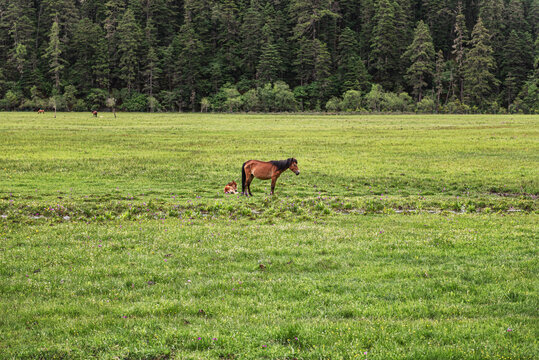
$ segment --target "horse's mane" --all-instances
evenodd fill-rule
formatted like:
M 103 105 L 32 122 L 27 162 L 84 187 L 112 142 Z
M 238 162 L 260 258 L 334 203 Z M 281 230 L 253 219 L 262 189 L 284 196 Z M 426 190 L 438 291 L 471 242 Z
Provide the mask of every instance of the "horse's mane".
M 294 158 L 289 158 L 285 160 L 278 160 L 270 161 L 270 163 L 271 163 L 277 167 L 279 171 L 282 170 L 288 169 L 293 162 L 297 163 L 297 160 Z

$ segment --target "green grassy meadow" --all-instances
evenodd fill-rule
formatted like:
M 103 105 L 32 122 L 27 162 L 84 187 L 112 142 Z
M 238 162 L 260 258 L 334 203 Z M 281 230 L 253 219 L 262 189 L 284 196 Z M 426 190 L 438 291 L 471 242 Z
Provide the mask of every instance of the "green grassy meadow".
M 117 114 L 102 113 L 97 119 L 86 113 L 59 113 L 55 120 L 50 113 L 0 113 L 0 354 L 0 359 L 534 359 L 539 356 L 539 262 L 538 258 L 539 116 L 331 115 Z M 241 164 L 248 159 L 275 160 L 297 157 L 301 175 L 285 172 L 277 182 L 276 196 L 269 196 L 269 183 L 255 179 L 251 186 L 253 198 L 223 194 L 223 186 L 233 179 L 241 185 Z

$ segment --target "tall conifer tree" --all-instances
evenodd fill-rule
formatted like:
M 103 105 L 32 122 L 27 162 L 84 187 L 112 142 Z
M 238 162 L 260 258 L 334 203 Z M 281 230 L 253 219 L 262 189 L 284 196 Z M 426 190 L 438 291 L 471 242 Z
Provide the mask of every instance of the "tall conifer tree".
M 12 1 L 8 2 L 4 17 L 5 22 L 3 25 L 7 27 L 7 32 L 11 40 L 12 45 L 7 52 L 7 64 L 11 65 L 16 70 L 21 77 L 25 69 L 29 69 L 32 51 L 32 47 L 33 33 L 35 29 L 33 20 L 34 10 L 29 0 L 21 0 L 19 1 Z
M 266 45 L 267 41 L 267 37 L 264 33 L 264 19 L 261 6 L 259 0 L 251 0 L 250 5 L 246 11 L 241 28 L 242 42 L 242 64 L 246 73 L 253 77 L 255 74 L 260 55 L 263 52 L 262 47 Z M 267 31 L 272 31 L 268 29 Z
M 434 48 L 428 26 L 423 21 L 419 21 L 414 33 L 414 39 L 403 56 L 409 60 L 411 64 L 407 71 L 406 80 L 407 78 L 409 84 L 413 89 L 413 93 L 417 98 L 417 102 L 421 101 L 423 94 L 423 90 L 428 84 L 427 79 L 433 75 L 434 65 Z
M 183 98 L 187 100 L 191 111 L 195 111 L 197 102 L 200 97 L 199 93 L 202 89 L 203 83 L 201 78 L 203 74 L 203 57 L 205 52 L 204 45 L 193 27 L 193 23 L 187 19 L 187 21 L 182 27 L 178 35 L 178 44 L 181 50 L 175 64 L 176 70 L 178 75 L 177 82 L 182 92 Z
M 508 106 L 512 102 L 533 68 L 533 46 L 531 36 L 526 32 L 518 34 L 516 30 L 511 30 L 504 47 L 504 55 L 502 61 L 502 77 L 505 88 L 505 97 Z
M 339 38 L 338 71 L 341 81 L 342 92 L 349 90 L 366 90 L 369 82 L 369 76 L 365 66 L 359 54 L 360 46 L 358 42 L 354 31 L 347 27 L 344 29 Z
M 320 39 L 319 27 L 321 22 L 327 18 L 334 18 L 340 16 L 331 9 L 331 1 L 327 0 L 292 0 L 290 7 L 295 19 L 295 24 L 293 32 L 293 37 L 298 43 L 298 49 L 296 58 L 294 62 L 298 76 L 297 77 L 302 84 L 312 81 L 320 81 L 325 82 L 329 76 L 330 64 L 330 55 L 326 44 Z
M 454 39 L 452 48 L 452 52 L 455 63 L 455 73 L 454 75 L 456 91 L 454 93 L 458 94 L 459 99 L 463 102 L 464 94 L 464 60 L 467 41 L 467 35 L 466 20 L 463 13 L 462 4 L 459 2 L 457 9 L 457 14 L 454 29 Z
M 106 87 L 101 78 L 103 76 L 102 72 L 107 69 L 106 63 L 103 65 L 102 53 L 107 49 L 104 37 L 104 32 L 100 26 L 94 23 L 89 18 L 82 18 L 74 27 L 72 39 L 70 43 L 69 52 L 76 55 L 76 58 L 70 69 L 70 83 L 75 84 L 79 90 L 86 91 L 93 87 Z
M 257 68 L 257 77 L 261 84 L 278 80 L 280 70 L 282 65 L 282 61 L 269 26 L 266 24 L 261 31 L 266 39 L 262 48 L 262 53 L 260 57 L 260 61 Z
M 434 82 L 436 93 L 436 108 L 439 109 L 441 104 L 441 98 L 443 90 L 443 75 L 445 64 L 443 52 L 442 50 L 439 50 L 437 54 L 436 60 L 436 64 L 434 78 Z
M 139 67 L 138 52 L 141 36 L 140 28 L 135 19 L 133 11 L 131 9 L 127 9 L 123 15 L 118 25 L 117 31 L 119 40 L 118 45 L 118 50 L 120 73 L 119 77 L 123 82 L 129 93 L 135 88 L 138 68 Z
M 371 40 L 371 45 L 370 64 L 375 82 L 382 84 L 384 88 L 392 90 L 398 90 L 402 83 L 402 73 L 403 67 L 401 57 L 405 50 L 405 42 L 402 37 L 406 38 L 406 33 L 402 32 L 405 21 L 401 18 L 403 11 L 399 3 L 395 0 L 379 0 L 375 9 L 373 33 Z
M 493 56 L 493 50 L 490 45 L 488 32 L 482 22 L 480 17 L 472 32 L 471 45 L 470 49 L 466 53 L 463 72 L 465 81 L 465 90 L 466 98 L 473 104 L 479 106 L 484 105 L 488 98 L 492 95 L 495 88 L 499 82 L 495 77 L 494 73 L 496 66 Z
M 55 88 L 59 93 L 60 87 L 60 73 L 64 67 L 62 56 L 61 58 L 62 52 L 59 34 L 59 25 L 57 21 L 53 21 L 49 36 L 49 43 L 44 56 L 48 60 L 50 71 L 53 76 Z

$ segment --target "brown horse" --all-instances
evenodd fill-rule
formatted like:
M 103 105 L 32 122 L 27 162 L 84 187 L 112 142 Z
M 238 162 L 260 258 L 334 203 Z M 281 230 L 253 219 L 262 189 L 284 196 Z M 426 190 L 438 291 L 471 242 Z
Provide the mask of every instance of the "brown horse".
M 93 116 L 96 117 L 98 116 L 98 112 L 94 110 L 95 111 L 92 111 Z
M 39 114 L 44 114 L 45 111 L 42 109 L 40 109 L 36 112 Z
M 250 184 L 254 177 L 263 180 L 271 179 L 271 193 L 273 196 L 276 181 L 282 173 L 288 169 L 292 170 L 298 176 L 300 172 L 297 165 L 297 161 L 294 157 L 289 159 L 276 161 L 265 162 L 256 160 L 250 160 L 244 163 L 242 167 L 242 195 L 252 195 L 250 188 Z
M 237 192 L 237 183 L 234 181 L 232 181 L 225 186 L 224 190 L 225 194 L 236 194 Z

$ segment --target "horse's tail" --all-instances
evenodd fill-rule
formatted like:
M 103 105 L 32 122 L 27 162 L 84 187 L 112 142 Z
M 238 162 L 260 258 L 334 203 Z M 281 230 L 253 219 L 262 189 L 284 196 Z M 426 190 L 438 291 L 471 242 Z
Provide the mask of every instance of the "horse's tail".
M 246 174 L 245 171 L 245 164 L 248 162 L 244 162 L 246 163 L 243 163 L 242 168 L 242 195 L 245 191 Z

